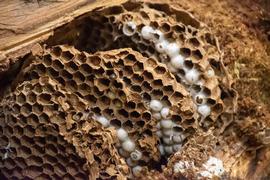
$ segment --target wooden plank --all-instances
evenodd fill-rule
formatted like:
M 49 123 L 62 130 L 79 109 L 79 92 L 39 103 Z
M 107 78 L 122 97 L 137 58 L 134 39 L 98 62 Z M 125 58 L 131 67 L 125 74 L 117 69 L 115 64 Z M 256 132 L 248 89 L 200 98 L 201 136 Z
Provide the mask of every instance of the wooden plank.
M 97 7 L 113 4 L 111 1 L 103 0 L 52 0 L 6 0 L 2 1 L 0 0 L 0 70 L 1 68 L 1 61 L 7 63 L 7 59 L 15 59 L 29 52 L 31 48 L 35 43 L 40 42 L 45 39 L 52 35 L 54 29 L 64 24 L 69 22 L 75 18 Z M 117 0 L 112 2 L 114 4 L 121 3 L 126 0 Z

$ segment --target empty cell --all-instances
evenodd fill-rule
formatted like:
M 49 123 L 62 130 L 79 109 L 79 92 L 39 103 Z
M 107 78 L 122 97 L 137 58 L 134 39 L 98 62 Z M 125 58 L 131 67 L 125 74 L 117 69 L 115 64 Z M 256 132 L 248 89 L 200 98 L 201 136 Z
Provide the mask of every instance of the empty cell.
M 85 81 L 85 76 L 81 73 L 78 71 L 74 74 L 73 73 L 73 78 L 77 83 L 81 83 Z
M 143 112 L 142 115 L 142 119 L 148 121 L 150 121 L 152 117 L 150 112 L 146 111 L 147 112 Z
M 136 121 L 136 126 L 143 128 L 145 124 L 145 120 L 138 120 L 140 121 Z
M 44 162 L 45 163 L 46 163 L 50 164 L 54 166 L 55 163 L 57 163 L 57 158 L 50 154 L 45 153 L 47 154 L 43 156 Z
M 51 95 L 46 93 L 43 93 L 37 96 L 37 102 L 40 104 L 45 104 L 43 105 L 47 104 L 51 104 L 52 102 L 51 101 L 51 97 L 52 99 Z
M 152 58 L 148 58 L 146 62 L 147 64 L 147 66 L 154 68 L 157 66 L 157 61 L 156 60 Z
M 57 77 L 56 79 L 61 85 L 65 86 L 65 82 L 64 78 L 61 77 Z
M 50 67 L 49 66 L 46 70 L 48 75 L 52 78 L 53 78 L 53 79 L 58 77 L 59 76 L 59 72 L 58 72 L 52 68 Z
M 141 76 L 137 74 L 134 74 L 131 78 L 134 83 L 138 83 L 139 84 L 143 82 L 144 78 Z
M 70 90 L 72 91 L 76 91 L 78 87 L 77 86 L 76 82 L 73 80 L 70 80 L 66 81 L 65 87 Z
M 213 69 L 214 69 L 216 73 L 216 71 L 221 71 L 221 69 L 219 61 L 215 59 L 211 58 L 209 59 L 208 60 L 208 61 Z
M 58 164 L 54 165 L 54 171 L 58 173 L 59 175 L 63 175 L 66 174 L 66 168 L 62 165 L 60 163 L 56 163 Z
M 126 108 L 131 109 L 135 109 L 136 107 L 136 103 L 132 101 L 130 101 L 125 104 Z
M 37 103 L 35 103 L 32 107 L 32 111 L 35 115 L 39 116 L 43 111 L 43 106 Z
M 131 113 L 130 111 L 130 118 L 135 118 L 135 119 L 140 117 L 140 113 L 136 111 L 132 111 Z
M 173 95 L 171 97 L 174 101 L 178 101 L 182 99 L 183 97 L 183 95 L 179 92 L 175 91 Z
M 37 70 L 32 70 L 29 74 L 30 79 L 38 79 L 40 77 L 38 73 L 38 72 L 35 71 Z
M 20 146 L 18 149 L 18 156 L 21 157 L 26 158 L 32 154 L 31 149 L 25 146 Z
M 125 85 L 131 85 L 132 84 L 131 79 L 127 78 L 128 77 L 123 77 L 123 81 L 127 84 Z
M 108 88 L 109 88 L 110 82 L 110 80 L 105 78 L 101 78 L 100 79 L 99 78 L 97 82 L 97 86 L 100 90 L 104 90 Z
M 33 137 L 35 134 L 35 130 L 32 126 L 28 125 L 25 127 L 24 128 L 24 133 L 25 137 L 24 135 L 24 141 L 28 142 L 29 144 L 34 143 L 33 139 L 32 139 L 28 137 Z
M 55 172 L 54 171 L 53 165 L 49 164 L 50 163 L 46 163 L 42 165 L 43 171 L 43 173 L 50 175 L 51 175 Z
M 161 66 L 157 66 L 154 70 L 157 74 L 165 74 L 166 70 L 166 68 Z
M 208 117 L 206 118 L 201 122 L 203 127 L 207 129 L 212 125 L 213 125 L 214 121 L 212 118 Z
M 83 96 L 88 96 L 86 95 L 91 94 L 91 87 L 89 86 L 85 83 L 81 84 L 78 86 L 78 92 Z
M 64 65 L 59 61 L 61 60 L 55 59 L 52 63 L 52 67 L 57 71 L 59 71 L 64 68 Z
M 189 119 L 185 119 L 183 122 L 184 125 L 188 126 L 192 126 L 195 122 L 196 120 L 193 118 Z
M 105 73 L 104 69 L 101 67 L 97 69 L 95 69 L 93 70 L 93 74 L 97 77 L 104 77 L 104 73 Z
M 16 167 L 16 164 L 13 159 L 9 158 L 8 158 L 4 160 L 3 163 L 4 167 L 10 169 L 12 169 Z
M 88 62 L 95 66 L 100 66 L 101 60 L 101 58 L 97 56 L 92 56 L 88 58 L 90 59 L 86 62 Z
M 117 89 L 123 89 L 123 85 L 122 82 L 119 82 L 115 80 L 114 82 L 113 80 L 113 86 Z
M 27 157 L 27 165 L 30 166 L 28 165 L 32 166 L 30 165 L 37 166 L 42 166 L 43 165 L 43 161 L 41 157 L 32 155 L 32 157 L 31 155 L 28 159 Z
M 112 105 L 116 107 L 118 109 L 122 108 L 123 106 L 123 104 L 121 100 L 119 99 L 115 99 L 112 101 Z
M 36 128 L 39 124 L 39 120 L 38 116 L 34 114 L 30 114 L 27 119 L 27 124 L 28 124 Z
M 114 111 L 112 109 L 106 108 L 108 109 L 104 109 L 101 114 L 102 114 L 106 117 L 108 117 L 113 118 L 114 116 Z
M 87 58 L 84 52 L 82 52 L 80 53 L 75 55 L 75 60 L 82 64 L 86 62 Z
M 185 32 L 185 26 L 180 24 L 176 24 L 178 25 L 175 25 L 171 28 L 173 28 L 173 32 L 174 31 L 177 33 L 181 33 Z
M 131 85 L 131 89 L 133 92 L 137 92 L 140 93 L 142 91 L 141 86 L 137 85 L 133 85 L 132 87 Z
M 215 104 L 213 108 L 212 108 L 214 112 L 218 113 L 218 114 L 222 113 L 224 109 L 222 108 L 224 108 L 222 103 L 217 103 L 216 106 Z
M 121 100 L 126 101 L 126 95 L 124 91 L 120 90 L 118 92 L 118 96 L 120 99 Z
M 134 73 L 132 67 L 130 66 L 124 66 L 123 71 L 124 75 L 126 76 L 130 76 Z
M 20 93 L 17 97 L 16 95 L 16 103 L 20 104 L 21 105 L 22 105 L 26 102 L 26 98 L 24 94 Z
M 152 55 L 154 55 L 156 52 L 155 48 L 151 46 L 148 46 L 146 53 L 147 53 L 149 57 Z
M 46 68 L 43 64 L 39 64 L 37 65 L 36 65 L 35 69 L 38 74 L 40 75 L 45 73 L 46 72 Z
M 145 81 L 144 81 L 141 86 L 144 91 L 151 91 L 152 89 L 152 88 L 149 82 Z
M 171 27 L 168 23 L 164 22 L 166 23 L 162 23 L 161 26 L 161 30 L 165 33 L 170 32 L 171 31 Z
M 188 58 L 191 54 L 191 50 L 188 48 L 180 48 L 180 54 L 186 58 Z
M 166 85 L 168 86 L 163 86 L 162 91 L 163 89 L 164 94 L 169 95 L 171 95 L 174 91 L 173 86 L 171 85 Z
M 203 59 L 203 55 L 199 49 L 192 51 L 192 57 L 193 57 L 197 60 L 202 60 Z
M 124 122 L 122 126 L 126 131 L 131 131 L 132 130 L 134 126 L 131 120 L 128 120 Z
M 47 54 L 43 56 L 43 64 L 48 67 L 49 66 L 53 65 L 52 64 L 52 58 L 50 54 Z
M 46 124 L 50 122 L 49 117 L 49 115 L 45 113 L 41 113 L 39 116 L 39 123 L 42 124 Z
M 51 54 L 57 57 L 59 57 L 61 55 L 62 51 L 62 49 L 61 48 L 57 46 L 58 47 L 53 47 L 51 50 Z
M 144 71 L 142 75 L 143 75 L 145 80 L 148 81 L 149 81 L 153 80 L 153 76 L 151 72 L 145 71 Z
M 182 121 L 182 119 L 180 115 L 172 115 L 171 118 L 173 121 L 173 122 L 177 123 L 181 123 Z
M 120 109 L 119 111 L 118 109 L 118 114 L 124 118 L 128 118 L 129 117 L 129 113 L 124 109 Z
M 132 65 L 134 72 L 142 72 L 144 70 L 144 66 L 143 63 L 139 62 L 136 62 L 134 65 L 133 67 Z
M 191 70 L 192 69 L 194 65 L 192 61 L 193 60 L 187 59 L 186 60 L 184 63 L 184 67 L 188 69 L 189 70 Z
M 200 46 L 200 42 L 197 38 L 193 37 L 194 38 L 191 38 L 188 40 L 190 44 L 191 43 L 194 47 L 199 47 Z
M 63 51 L 61 54 L 61 58 L 66 61 L 70 61 L 73 60 L 74 56 L 71 52 L 67 51 Z
M 32 106 L 29 104 L 25 104 L 21 107 L 20 112 L 21 114 L 26 117 L 32 112 Z
M 206 105 L 212 106 L 216 104 L 216 100 L 212 98 L 208 98 L 206 102 L 208 104 Z
M 4 130 L 4 134 L 8 136 L 12 136 L 13 132 L 13 131 L 12 127 L 9 126 L 5 126 Z
M 99 97 L 103 95 L 104 93 L 101 91 L 95 86 L 94 88 L 93 86 L 93 94 L 95 97 Z
M 32 105 L 33 104 L 36 102 L 36 94 L 33 93 L 33 92 L 29 92 L 31 93 L 27 94 L 26 99 L 27 102 Z
M 143 99 L 147 101 L 151 101 L 151 96 L 149 94 L 145 92 L 145 93 L 142 94 Z
M 194 134 L 196 131 L 193 127 L 187 127 L 189 128 L 185 129 L 183 134 L 187 135 L 186 136 Z
M 153 89 L 155 90 L 152 90 L 151 94 L 154 98 L 155 99 L 159 99 L 163 97 L 163 93 L 162 90 L 158 89 Z
M 110 121 L 110 125 L 111 125 L 116 128 L 117 128 L 117 129 L 121 127 L 122 125 L 121 121 L 117 119 L 114 119 Z
M 153 81 L 152 80 L 152 84 L 151 82 L 153 88 L 162 88 L 163 87 L 163 83 L 161 79 L 157 79 Z
M 88 64 L 83 64 L 79 66 L 79 70 L 82 74 L 86 76 L 87 75 L 91 74 L 93 70 Z
M 77 70 L 78 72 L 79 67 L 78 66 L 75 62 L 71 61 L 65 64 L 65 66 L 67 71 L 72 74 L 76 72 Z
M 103 96 L 99 98 L 99 102 L 104 106 L 110 106 L 111 101 L 107 96 Z

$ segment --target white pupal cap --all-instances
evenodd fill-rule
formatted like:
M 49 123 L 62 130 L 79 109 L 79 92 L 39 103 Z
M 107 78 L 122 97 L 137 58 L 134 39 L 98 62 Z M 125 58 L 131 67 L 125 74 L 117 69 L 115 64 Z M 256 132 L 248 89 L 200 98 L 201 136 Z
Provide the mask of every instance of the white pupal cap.
M 177 69 L 181 69 L 183 67 L 185 59 L 184 58 L 182 55 L 177 55 L 173 57 L 172 56 L 170 63 L 171 61 L 172 66 Z
M 193 68 L 185 71 L 186 75 L 185 73 L 185 78 L 188 83 L 192 84 L 196 83 L 199 79 L 200 73 L 197 69 Z
M 154 111 L 158 112 L 159 110 L 160 112 L 163 106 L 162 103 L 158 100 L 151 100 L 150 103 L 150 108 Z
M 158 30 L 154 30 L 153 35 L 153 39 L 154 43 L 161 42 L 162 41 L 166 41 L 168 43 L 165 39 L 164 35 L 161 31 L 157 29 Z
M 211 112 L 210 106 L 205 104 L 201 105 L 198 106 L 198 111 L 203 117 L 207 117 Z
M 128 134 L 123 128 L 119 128 L 117 131 L 117 136 L 120 141 L 124 141 L 128 139 Z
M 166 52 L 167 47 L 169 43 L 165 40 L 162 40 L 160 41 L 155 44 L 155 48 L 157 52 L 162 53 Z
M 149 40 L 153 38 L 153 33 L 156 31 L 150 26 L 144 26 L 141 30 L 142 37 L 145 39 Z
M 162 128 L 167 129 L 172 128 L 173 124 L 172 120 L 161 120 L 160 124 Z
M 142 170 L 142 167 L 137 165 L 138 166 L 136 166 L 132 168 L 132 172 L 135 177 L 138 177 L 140 174 Z
M 135 143 L 129 139 L 127 140 L 122 143 L 122 147 L 125 151 L 130 152 L 134 151 L 135 149 Z
M 134 22 L 130 21 L 126 23 L 123 25 L 123 33 L 127 36 L 131 36 L 135 34 L 136 30 L 136 24 Z
M 176 43 L 170 43 L 167 45 L 167 49 L 166 52 L 170 58 L 174 58 L 172 57 L 179 55 L 180 49 L 179 45 Z
M 162 108 L 160 113 L 163 118 L 167 118 L 168 117 L 170 113 L 170 109 L 168 107 L 164 107 Z
M 97 115 L 96 120 L 105 127 L 108 127 L 110 125 L 109 121 L 106 117 L 102 116 L 98 116 Z

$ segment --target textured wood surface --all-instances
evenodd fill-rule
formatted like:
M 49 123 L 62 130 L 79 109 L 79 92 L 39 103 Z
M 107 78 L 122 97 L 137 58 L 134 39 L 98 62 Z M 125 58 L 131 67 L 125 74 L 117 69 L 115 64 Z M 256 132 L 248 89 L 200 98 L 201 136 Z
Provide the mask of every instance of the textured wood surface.
M 74 18 L 82 14 L 102 5 L 111 3 L 111 1 L 101 0 L 96 1 L 94 0 L 0 0 L 0 62 L 12 58 L 16 58 L 23 55 L 28 51 L 28 52 L 34 44 L 41 41 L 45 39 L 53 33 L 53 29 L 62 25 L 70 21 Z M 113 1 L 116 2 L 124 1 L 122 0 Z

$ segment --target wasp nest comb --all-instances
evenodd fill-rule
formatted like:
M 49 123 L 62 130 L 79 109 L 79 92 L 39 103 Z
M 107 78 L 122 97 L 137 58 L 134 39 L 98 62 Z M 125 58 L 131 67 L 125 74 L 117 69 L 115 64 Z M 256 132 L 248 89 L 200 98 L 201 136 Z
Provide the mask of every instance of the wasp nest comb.
M 1 103 L 0 129 L 1 147 L 6 147 L 0 151 L 2 159 L 0 163 L 1 173 L 8 178 L 46 178 L 91 179 L 132 178 L 162 170 L 170 156 L 174 156 L 183 151 L 187 143 L 190 147 L 189 140 L 201 132 L 205 132 L 212 128 L 222 128 L 228 124 L 234 111 L 233 103 L 235 96 L 230 80 L 222 63 L 220 53 L 217 42 L 208 29 L 186 12 L 172 8 L 166 4 L 152 4 L 128 2 L 121 5 L 99 8 L 76 19 L 55 31 L 54 35 L 45 42 L 42 51 L 37 55 L 28 55 L 17 77 L 13 82 L 12 87 L 5 93 Z M 177 174 L 181 172 L 181 168 L 195 165 L 187 162 L 179 162 L 172 166 Z M 215 163 L 220 167 L 222 163 L 217 159 L 211 157 L 205 166 Z M 203 172 L 202 176 L 208 173 L 215 175 L 221 174 L 214 169 L 210 172 Z

